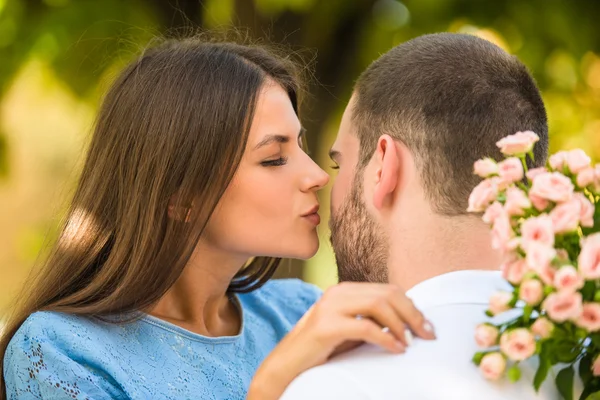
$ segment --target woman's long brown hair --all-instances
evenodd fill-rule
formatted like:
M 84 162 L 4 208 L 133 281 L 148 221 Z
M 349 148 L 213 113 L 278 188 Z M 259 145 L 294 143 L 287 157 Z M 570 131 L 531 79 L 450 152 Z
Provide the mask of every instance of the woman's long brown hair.
M 59 237 L 39 273 L 29 281 L 5 327 L 0 343 L 0 399 L 6 399 L 3 358 L 10 340 L 29 315 L 38 311 L 51 311 L 99 317 L 123 314 L 146 309 L 156 303 L 180 276 L 212 213 L 235 173 L 245 148 L 257 98 L 266 78 L 273 79 L 286 90 L 297 113 L 298 82 L 293 63 L 261 47 L 186 39 L 165 42 L 147 51 L 125 69 L 110 88 L 100 108 L 90 146 L 80 179 Z M 247 292 L 262 286 L 272 275 L 280 259 L 257 257 L 233 279 L 228 289 L 232 292 Z M 189 218 L 169 218 L 167 212 L 171 198 L 177 198 L 175 209 L 184 210 Z

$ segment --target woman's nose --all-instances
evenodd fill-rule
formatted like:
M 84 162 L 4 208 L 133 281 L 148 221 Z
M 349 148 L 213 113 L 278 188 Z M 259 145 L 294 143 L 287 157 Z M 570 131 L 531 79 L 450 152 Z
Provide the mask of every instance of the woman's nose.
M 328 174 L 322 169 L 313 161 L 311 159 L 311 164 L 309 173 L 305 177 L 303 186 L 302 191 L 317 191 L 321 189 L 328 184 L 330 178 Z

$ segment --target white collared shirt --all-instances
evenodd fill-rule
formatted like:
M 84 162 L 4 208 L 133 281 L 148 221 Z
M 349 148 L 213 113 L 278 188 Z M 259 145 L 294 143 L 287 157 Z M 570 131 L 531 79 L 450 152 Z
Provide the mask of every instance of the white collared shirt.
M 478 351 L 473 337 L 475 326 L 489 319 L 484 315 L 490 296 L 498 290 L 510 290 L 510 286 L 502 278 L 499 272 L 487 271 L 458 271 L 441 275 L 420 283 L 406 293 L 434 326 L 437 338 L 434 342 L 416 339 L 404 354 L 394 355 L 369 344 L 336 358 L 324 365 L 307 371 L 298 377 L 287 389 L 281 400 L 306 400 L 333 399 L 356 400 L 395 399 L 418 400 L 458 400 L 557 399 L 561 398 L 554 385 L 554 377 L 550 374 L 537 395 L 533 388 L 533 380 L 537 367 L 536 361 L 521 363 L 522 378 L 515 384 L 505 380 L 493 382 L 486 381 L 471 360 L 474 353 Z

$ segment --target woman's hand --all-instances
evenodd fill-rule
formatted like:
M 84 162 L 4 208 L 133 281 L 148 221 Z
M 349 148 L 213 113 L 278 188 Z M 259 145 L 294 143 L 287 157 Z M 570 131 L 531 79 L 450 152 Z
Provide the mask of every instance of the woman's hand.
M 276 347 L 260 366 L 249 388 L 248 400 L 262 399 L 260 400 L 278 399 L 294 378 L 308 369 L 322 364 L 328 360 L 331 356 L 350 349 L 363 342 L 374 344 L 384 348 L 393 353 L 402 353 L 412 341 L 412 332 L 423 339 L 435 339 L 432 327 L 399 288 L 388 284 L 356 283 L 341 283 L 327 290 L 321 298 L 304 316 L 292 330 Z

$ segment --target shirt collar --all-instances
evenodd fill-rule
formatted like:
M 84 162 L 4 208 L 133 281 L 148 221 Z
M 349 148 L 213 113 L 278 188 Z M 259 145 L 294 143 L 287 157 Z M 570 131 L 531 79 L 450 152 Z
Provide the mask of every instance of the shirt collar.
M 426 280 L 416 285 L 405 293 L 406 295 L 413 300 L 417 308 L 424 309 L 443 305 L 456 304 L 478 304 L 485 305 L 489 303 L 490 296 L 499 290 L 512 291 L 512 287 L 502 277 L 500 271 L 468 270 L 462 270 L 446 273 Z

